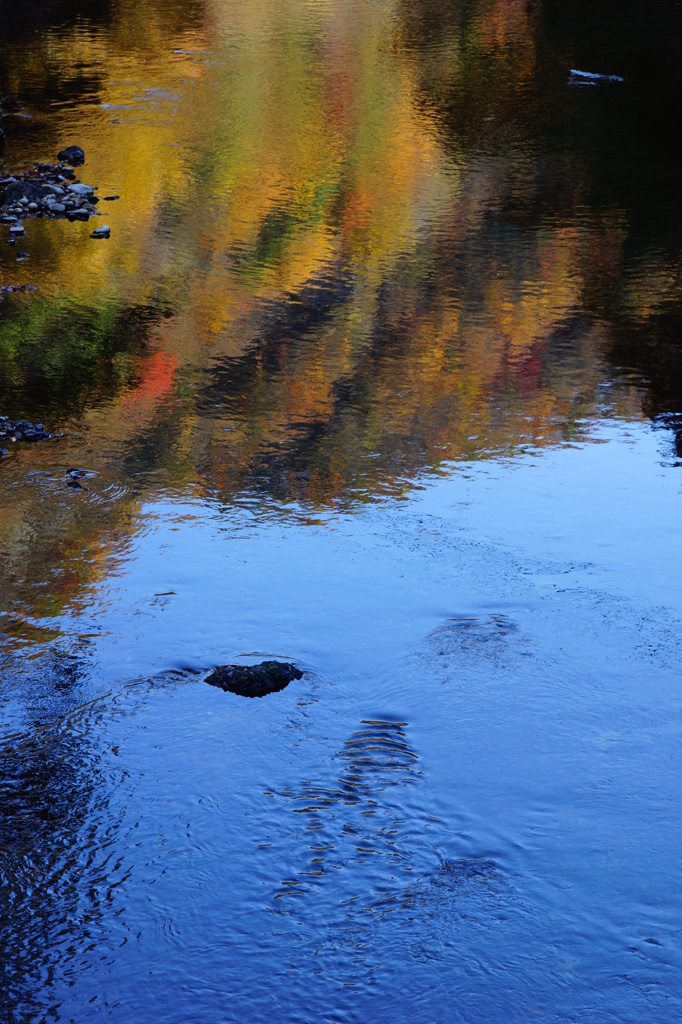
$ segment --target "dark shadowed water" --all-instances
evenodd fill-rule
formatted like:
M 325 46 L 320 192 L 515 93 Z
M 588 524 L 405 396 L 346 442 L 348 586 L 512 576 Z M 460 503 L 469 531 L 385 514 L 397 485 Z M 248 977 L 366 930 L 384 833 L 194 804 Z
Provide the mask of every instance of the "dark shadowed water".
M 59 438 L 5 443 L 0 463 L 0 1024 L 294 1022 L 425 1024 L 672 1024 L 682 1019 L 682 578 L 681 567 L 682 327 L 682 6 L 675 3 L 491 0 L 39 0 L 23 5 L 0 0 L 0 96 L 4 101 L 3 176 L 19 172 L 76 142 L 87 152 L 79 176 L 102 196 L 94 222 L 30 218 L 15 245 L 0 225 L 0 415 L 42 423 Z M 280 692 L 255 701 L 205 685 L 214 665 L 277 658 L 298 663 L 305 675 Z M 104 222 L 111 239 L 89 237 Z

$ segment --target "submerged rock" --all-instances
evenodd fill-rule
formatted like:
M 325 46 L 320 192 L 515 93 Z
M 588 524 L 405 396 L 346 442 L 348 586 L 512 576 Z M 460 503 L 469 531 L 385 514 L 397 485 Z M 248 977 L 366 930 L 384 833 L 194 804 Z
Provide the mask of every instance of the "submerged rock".
M 304 673 L 293 664 L 275 661 L 266 661 L 256 665 L 249 666 L 235 665 L 218 666 L 206 679 L 206 683 L 245 697 L 261 697 L 284 689 L 291 681 L 300 679 Z

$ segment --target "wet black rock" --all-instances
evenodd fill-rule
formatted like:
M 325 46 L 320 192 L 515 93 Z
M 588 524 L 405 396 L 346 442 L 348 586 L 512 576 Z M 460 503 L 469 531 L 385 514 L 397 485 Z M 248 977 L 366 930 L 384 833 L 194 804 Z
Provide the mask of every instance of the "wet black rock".
M 96 229 L 91 233 L 90 237 L 96 239 L 104 239 L 110 237 L 110 228 L 108 225 L 104 225 L 101 227 Z
M 85 154 L 82 148 L 78 146 L 70 146 L 58 153 L 58 159 L 62 162 L 69 164 L 73 166 L 78 166 L 83 164 L 85 160 Z
M 45 185 L 29 181 L 23 180 L 10 183 L 4 190 L 0 196 L 0 202 L 5 206 L 17 203 L 24 199 L 30 202 L 38 202 L 46 197 L 49 191 Z
M 33 442 L 53 438 L 58 435 L 52 434 L 45 429 L 42 423 L 34 424 L 27 420 L 22 419 L 17 421 L 13 421 L 4 416 L 0 416 L 0 441 L 24 442 Z
M 300 679 L 304 673 L 293 664 L 275 661 L 266 661 L 256 665 L 249 666 L 233 665 L 218 666 L 207 678 L 206 683 L 245 697 L 261 697 L 284 689 L 291 681 Z

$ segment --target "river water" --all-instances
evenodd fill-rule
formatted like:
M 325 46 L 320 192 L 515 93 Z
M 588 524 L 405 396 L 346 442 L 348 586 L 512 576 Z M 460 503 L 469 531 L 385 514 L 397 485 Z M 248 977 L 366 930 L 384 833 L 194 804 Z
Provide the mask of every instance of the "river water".
M 680 144 L 682 12 L 680 5 L 546 0 L 41 0 L 21 6 L 0 0 L 0 93 L 21 101 L 4 116 L 4 173 L 17 172 L 75 142 L 87 152 L 80 179 L 97 187 L 111 239 L 91 240 L 92 224 L 33 218 L 15 246 L 0 238 L 0 284 L 36 288 L 0 294 L 0 414 L 43 422 L 59 438 L 12 447 L 0 462 L 0 1022 L 326 1022 L 663 1024 L 682 1018 L 682 765 L 680 468 L 682 433 Z M 215 664 L 292 659 L 306 674 L 279 693 L 253 701 L 205 685 Z

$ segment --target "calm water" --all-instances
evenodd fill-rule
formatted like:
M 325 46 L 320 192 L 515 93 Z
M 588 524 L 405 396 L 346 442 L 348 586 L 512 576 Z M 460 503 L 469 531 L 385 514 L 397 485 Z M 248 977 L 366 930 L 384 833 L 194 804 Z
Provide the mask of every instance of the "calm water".
M 230 0 L 39 0 L 22 6 L 0 0 L 0 93 L 22 101 L 4 117 L 4 173 L 17 172 L 75 142 L 87 151 L 80 178 L 98 188 L 111 239 L 91 240 L 92 224 L 32 220 L 14 247 L 0 230 L 0 285 L 33 285 L 36 291 L 0 293 L 0 414 L 42 422 L 61 438 L 12 448 L 0 461 L 0 1022 L 301 1022 L 666 1024 L 682 1019 L 682 752 L 680 462 L 682 455 L 682 144 L 682 7 L 674 3 L 490 0 Z M 266 700 L 250 701 L 205 685 L 211 666 L 272 656 L 298 661 L 307 675 Z M 571 70 L 620 76 L 622 83 L 571 75 Z M 85 471 L 82 490 L 67 486 L 72 467 Z

